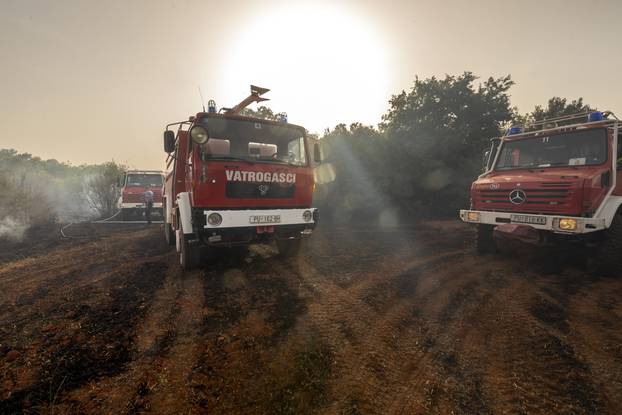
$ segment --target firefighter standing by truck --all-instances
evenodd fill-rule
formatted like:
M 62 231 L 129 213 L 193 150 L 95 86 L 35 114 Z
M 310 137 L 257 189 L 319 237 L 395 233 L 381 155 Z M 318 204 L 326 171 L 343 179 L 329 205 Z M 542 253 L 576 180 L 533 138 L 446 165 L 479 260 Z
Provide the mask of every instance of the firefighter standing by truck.
M 148 184 L 146 190 L 144 194 L 145 210 L 145 216 L 148 223 L 151 224 L 151 211 L 153 207 L 154 198 L 154 194 L 152 190 L 151 189 L 151 185 Z

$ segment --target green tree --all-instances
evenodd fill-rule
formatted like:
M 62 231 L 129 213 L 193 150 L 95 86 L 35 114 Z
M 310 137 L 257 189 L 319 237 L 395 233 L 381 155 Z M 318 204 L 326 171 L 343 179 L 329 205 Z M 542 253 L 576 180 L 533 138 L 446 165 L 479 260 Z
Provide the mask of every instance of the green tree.
M 241 115 L 275 121 L 278 120 L 277 115 L 273 113 L 272 109 L 265 106 L 259 106 L 256 111 L 249 108 L 246 108 L 241 111 Z
M 116 210 L 116 205 L 118 194 L 115 184 L 126 169 L 126 167 L 113 161 L 111 161 L 95 166 L 95 173 L 86 181 L 86 196 L 91 208 L 98 212 L 103 217 L 108 217 L 114 214 Z
M 513 84 L 510 75 L 499 78 L 490 78 L 476 85 L 477 78 L 471 71 L 458 76 L 447 75 L 444 79 L 430 78 L 423 80 L 417 78 L 411 90 L 391 97 L 389 112 L 384 115 L 380 128 L 388 140 L 390 150 L 386 161 L 394 172 L 388 191 L 402 210 L 422 210 L 428 213 L 449 214 L 468 204 L 468 189 L 473 179 L 480 171 L 482 150 L 488 146 L 490 138 L 500 135 L 500 127 L 510 122 L 514 115 L 508 91 Z
M 553 97 L 548 100 L 546 107 L 536 106 L 533 112 L 526 115 L 529 121 L 539 121 L 550 118 L 588 112 L 595 110 L 590 106 L 583 103 L 583 98 L 581 97 L 575 100 L 568 102 L 567 98 Z
M 314 202 L 319 206 L 325 216 L 331 217 L 338 221 L 348 221 L 354 218 L 368 219 L 379 212 L 391 203 L 390 195 L 384 191 L 383 185 L 385 174 L 389 170 L 385 161 L 386 155 L 386 141 L 381 133 L 375 128 L 357 123 L 353 123 L 349 127 L 344 124 L 339 124 L 331 131 L 327 131 L 320 141 L 322 145 L 324 160 L 320 170 L 319 184 Z

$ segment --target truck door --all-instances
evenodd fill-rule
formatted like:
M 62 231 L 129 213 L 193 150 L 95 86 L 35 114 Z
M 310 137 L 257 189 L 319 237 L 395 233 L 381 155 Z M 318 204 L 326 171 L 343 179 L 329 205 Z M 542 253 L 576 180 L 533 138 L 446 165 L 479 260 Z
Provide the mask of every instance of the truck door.
M 622 134 L 618 134 L 616 158 L 617 162 L 616 175 L 616 188 L 613 193 L 613 194 L 618 196 L 622 196 L 622 144 L 621 142 L 622 138 Z
M 173 188 L 172 195 L 175 199 L 178 193 L 187 191 L 186 188 L 186 174 L 189 140 L 189 136 L 188 131 L 184 131 L 180 130 L 178 134 L 178 143 L 175 155 L 174 167 Z

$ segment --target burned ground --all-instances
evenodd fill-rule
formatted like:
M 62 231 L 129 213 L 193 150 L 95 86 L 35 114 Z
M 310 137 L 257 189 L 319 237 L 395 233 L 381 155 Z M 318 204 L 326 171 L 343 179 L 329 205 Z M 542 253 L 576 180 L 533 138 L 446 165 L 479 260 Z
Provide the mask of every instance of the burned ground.
M 539 252 L 534 256 L 475 256 L 471 244 L 474 230 L 458 222 L 440 222 L 394 229 L 324 228 L 305 243 L 302 256 L 291 260 L 280 259 L 272 247 L 258 246 L 243 254 L 220 251 L 201 270 L 181 272 L 174 252 L 165 247 L 159 226 L 74 227 L 70 232 L 89 238 L 61 241 L 52 229 L 36 244 L 4 244 L 0 262 L 0 413 L 315 413 L 348 414 L 389 413 L 569 413 L 619 413 L 622 408 L 622 279 L 591 275 L 568 259 L 567 253 Z

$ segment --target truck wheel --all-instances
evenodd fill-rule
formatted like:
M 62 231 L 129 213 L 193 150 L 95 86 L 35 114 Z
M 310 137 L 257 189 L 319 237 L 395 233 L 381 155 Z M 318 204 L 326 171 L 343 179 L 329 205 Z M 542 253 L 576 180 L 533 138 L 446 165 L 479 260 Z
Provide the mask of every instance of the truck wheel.
M 167 223 L 164 223 L 164 231 L 166 244 L 170 246 L 174 246 L 176 241 L 175 240 L 175 236 L 171 224 Z
M 477 225 L 476 244 L 476 250 L 478 254 L 488 254 L 496 252 L 496 245 L 493 238 L 494 225 L 485 225 L 481 224 Z
M 195 268 L 199 266 L 200 262 L 200 247 L 196 246 L 191 246 L 188 242 L 185 235 L 184 236 L 183 231 L 180 236 L 180 246 L 181 250 L 180 255 L 180 264 L 183 270 L 190 270 Z
M 167 222 L 167 216 L 165 213 L 166 211 L 164 210 L 163 218 L 164 224 L 164 231 L 165 239 L 168 245 L 170 246 L 174 246 L 176 242 L 175 239 L 175 235 L 171 224 Z
M 299 253 L 301 245 L 301 239 L 277 239 L 276 242 L 279 253 L 281 256 L 287 258 L 296 256 Z
M 597 265 L 597 270 L 605 274 L 616 275 L 622 274 L 622 216 L 619 212 L 615 216 L 610 227 L 605 231 L 603 240 L 599 250 Z

